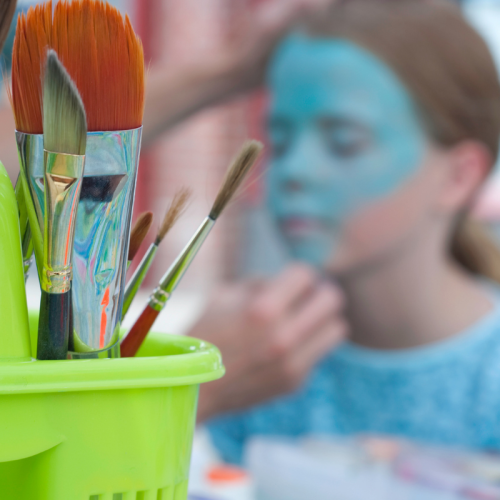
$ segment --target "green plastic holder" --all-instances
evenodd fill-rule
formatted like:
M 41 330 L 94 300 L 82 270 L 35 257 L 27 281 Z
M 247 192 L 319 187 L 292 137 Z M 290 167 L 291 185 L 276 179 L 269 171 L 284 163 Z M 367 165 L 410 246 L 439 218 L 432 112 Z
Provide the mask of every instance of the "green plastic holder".
M 151 333 L 135 358 L 50 361 L 0 361 L 0 498 L 16 500 L 186 500 L 192 440 L 196 416 L 196 408 L 199 384 L 221 377 L 224 371 L 218 349 L 204 342 L 188 337 Z M 31 318 L 31 328 L 36 328 L 36 318 Z
M 22 255 L 17 202 L 12 184 L 2 163 L 0 163 L 0 294 L 0 362 L 4 360 L 31 360 L 31 354 L 29 330 Z
M 29 330 L 37 332 L 37 315 L 28 316 L 25 293 L 17 211 L 13 188 L 0 163 L 0 326 L 0 499 L 5 500 L 186 500 L 189 466 L 199 384 L 221 377 L 224 372 L 219 351 L 214 346 L 193 338 L 151 333 L 135 358 L 46 361 L 33 361 Z

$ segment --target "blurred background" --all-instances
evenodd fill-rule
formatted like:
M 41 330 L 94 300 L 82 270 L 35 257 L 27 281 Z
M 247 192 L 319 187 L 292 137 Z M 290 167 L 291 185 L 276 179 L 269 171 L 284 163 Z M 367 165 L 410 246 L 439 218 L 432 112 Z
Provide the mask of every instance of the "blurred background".
M 183 185 L 194 190 L 190 205 L 180 224 L 175 226 L 160 249 L 143 291 L 144 299 L 154 284 L 150 279 L 162 274 L 189 238 L 209 208 L 229 160 L 247 136 L 266 141 L 263 124 L 266 116 L 266 89 L 260 89 L 201 111 L 165 133 L 141 152 L 134 216 L 146 210 L 153 210 L 157 225 L 175 191 Z M 245 190 L 217 226 L 180 286 L 179 292 L 169 306 L 176 314 L 161 316 L 158 329 L 182 334 L 194 321 L 210 291 L 217 283 L 250 274 L 268 274 L 276 272 L 284 263 L 285 258 L 262 207 L 262 176 L 266 167 L 265 157 Z M 110 2 L 130 16 L 132 23 L 142 39 L 148 68 L 162 67 L 174 72 L 177 67 L 195 66 L 200 61 L 208 61 L 233 43 L 250 12 L 265 2 L 279 4 L 288 0 L 114 0 Z M 467 16 L 486 39 L 500 67 L 500 0 L 464 0 L 461 4 Z M 497 168 L 477 207 L 477 215 L 488 222 L 496 234 L 500 236 L 500 175 Z M 38 303 L 38 286 L 35 273 L 31 273 L 29 301 L 35 307 Z M 143 300 L 135 300 L 125 325 L 132 324 L 139 312 Z M 37 2 L 19 0 L 19 9 L 26 9 Z M 152 230 L 140 252 L 144 252 L 154 235 Z M 11 49 L 7 46 L 5 50 L 7 57 Z M 312 4 L 318 0 L 303 0 Z

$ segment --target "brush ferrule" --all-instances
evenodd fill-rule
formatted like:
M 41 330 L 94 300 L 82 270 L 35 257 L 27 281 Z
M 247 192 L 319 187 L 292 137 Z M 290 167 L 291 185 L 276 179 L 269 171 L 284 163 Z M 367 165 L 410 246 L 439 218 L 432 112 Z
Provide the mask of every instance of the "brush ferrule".
M 159 287 L 157 287 L 150 296 L 149 305 L 152 308 L 156 311 L 161 312 L 165 305 L 168 300 L 169 300 L 171 293 L 167 292 L 163 290 Z
M 129 130 L 96 132 L 88 132 L 87 137 L 84 175 L 78 205 L 73 252 L 73 280 L 71 286 L 73 313 L 75 351 L 82 352 L 99 351 L 115 344 L 120 328 L 120 324 L 131 218 L 140 146 L 141 128 Z M 45 208 L 44 203 L 45 180 L 43 135 L 33 135 L 16 132 L 25 189 L 29 219 L 32 231 L 38 270 L 43 275 L 43 253 L 42 234 Z
M 162 290 L 166 294 L 168 294 L 167 298 L 173 292 L 191 263 L 197 254 L 200 248 L 210 232 L 215 223 L 215 221 L 208 216 L 202 223 L 194 235 L 162 278 L 158 288 Z M 149 305 L 154 308 L 155 307 L 151 299 Z M 160 301 L 158 293 L 153 295 Z
M 68 292 L 71 288 L 72 272 L 71 266 L 70 268 L 56 270 L 52 269 L 48 269 L 44 268 L 43 273 L 43 277 L 42 286 L 43 290 L 49 293 L 56 294 L 60 294 Z
M 52 293 L 64 293 L 70 289 L 71 277 L 71 265 L 76 214 L 81 187 L 85 160 L 85 155 L 73 155 L 44 151 L 45 174 L 44 179 L 44 203 L 45 211 L 43 245 L 43 259 L 42 288 L 46 291 Z
M 151 244 L 130 280 L 127 284 L 125 288 L 122 312 L 122 321 L 129 309 L 131 304 L 141 285 L 152 263 L 158 248 L 157 244 Z

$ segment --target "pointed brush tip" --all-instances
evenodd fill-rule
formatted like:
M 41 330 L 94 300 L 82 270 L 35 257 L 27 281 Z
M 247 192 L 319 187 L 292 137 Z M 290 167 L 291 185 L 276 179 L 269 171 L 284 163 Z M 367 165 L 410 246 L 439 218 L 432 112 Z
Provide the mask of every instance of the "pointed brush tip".
M 176 192 L 158 230 L 154 245 L 158 246 L 185 211 L 192 193 L 191 188 L 183 187 Z
M 254 140 L 246 140 L 230 164 L 224 178 L 209 215 L 210 218 L 215 221 L 220 215 L 234 195 L 254 165 L 264 146 L 260 141 Z

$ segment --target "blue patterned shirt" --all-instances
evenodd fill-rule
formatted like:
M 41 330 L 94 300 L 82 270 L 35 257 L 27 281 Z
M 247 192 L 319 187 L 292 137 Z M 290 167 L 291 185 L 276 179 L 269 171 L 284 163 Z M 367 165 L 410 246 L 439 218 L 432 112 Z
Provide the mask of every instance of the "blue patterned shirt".
M 293 394 L 279 398 L 244 412 L 228 414 L 213 420 L 208 425 L 214 444 L 227 462 L 241 463 L 245 442 L 254 435 L 302 436 L 308 434 L 350 435 L 360 433 L 390 434 L 429 443 L 464 446 L 469 448 L 500 451 L 500 288 L 496 285 L 486 284 L 494 302 L 494 309 L 468 329 L 448 339 L 417 348 L 393 351 L 367 349 L 347 342 L 326 356 L 315 368 L 301 389 Z

